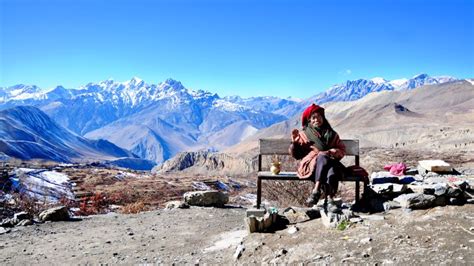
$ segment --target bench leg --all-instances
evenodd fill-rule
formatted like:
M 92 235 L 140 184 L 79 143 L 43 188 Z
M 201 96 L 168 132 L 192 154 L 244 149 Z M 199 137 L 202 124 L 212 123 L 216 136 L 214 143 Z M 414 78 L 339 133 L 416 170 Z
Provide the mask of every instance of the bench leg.
M 258 209 L 260 208 L 261 200 L 261 179 L 262 178 L 258 177 L 257 184 L 257 201 L 256 206 L 257 204 L 256 208 Z
M 357 205 L 360 199 L 360 194 L 359 196 L 360 190 L 360 186 L 359 181 L 356 181 L 355 192 L 355 202 Z

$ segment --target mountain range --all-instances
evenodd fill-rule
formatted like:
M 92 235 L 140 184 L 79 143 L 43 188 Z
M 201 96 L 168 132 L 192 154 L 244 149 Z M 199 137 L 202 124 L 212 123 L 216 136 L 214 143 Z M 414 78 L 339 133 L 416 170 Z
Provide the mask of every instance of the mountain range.
M 217 151 L 239 143 L 263 129 L 277 123 L 285 121 L 299 113 L 312 102 L 323 103 L 337 101 L 351 101 L 359 99 L 372 92 L 383 91 L 400 91 L 409 90 L 423 85 L 453 82 L 457 79 L 450 77 L 431 77 L 423 73 L 410 79 L 388 81 L 378 77 L 370 80 L 360 79 L 333 86 L 326 91 L 304 100 L 291 98 L 283 99 L 276 97 L 262 97 L 242 98 L 238 96 L 221 97 L 216 94 L 200 90 L 196 91 L 185 88 L 179 81 L 170 79 L 158 84 L 148 84 L 137 77 L 125 82 L 118 82 L 107 80 L 97 83 L 90 83 L 76 89 L 67 89 L 61 86 L 45 91 L 36 86 L 18 85 L 0 89 L 0 110 L 23 105 L 35 106 L 47 114 L 59 125 L 81 136 L 92 139 L 105 139 L 129 151 L 143 159 L 147 159 L 159 164 L 181 151 L 204 150 Z

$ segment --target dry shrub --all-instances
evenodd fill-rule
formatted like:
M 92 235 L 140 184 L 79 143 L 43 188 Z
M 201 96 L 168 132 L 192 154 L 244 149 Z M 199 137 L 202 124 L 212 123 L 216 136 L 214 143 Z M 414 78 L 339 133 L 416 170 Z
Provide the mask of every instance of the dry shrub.
M 130 191 L 126 189 L 124 189 L 120 190 L 111 192 L 110 191 L 106 199 L 108 204 L 122 205 L 132 203 L 135 201 L 134 196 Z
M 305 201 L 314 185 L 314 183 L 310 181 L 264 181 L 266 182 L 262 185 L 263 197 L 268 200 L 277 202 L 279 205 L 279 207 L 298 206 L 304 206 Z
M 16 193 L 12 194 L 14 201 L 14 205 L 9 207 L 16 210 L 24 211 L 33 216 L 38 216 L 41 212 L 45 210 L 49 207 L 46 201 L 41 201 L 32 196 L 27 193 Z
M 306 200 L 314 186 L 314 183 L 310 181 L 265 181 L 262 187 L 263 198 L 278 203 L 279 207 L 298 206 L 304 206 Z M 339 182 L 339 188 L 336 197 L 340 197 L 344 202 L 350 202 L 355 199 L 354 182 Z M 363 185 L 361 182 L 361 189 Z
M 146 206 L 142 201 L 138 201 L 138 202 L 131 203 L 126 205 L 121 208 L 120 212 L 126 214 L 134 214 L 142 212 L 147 210 L 148 209 Z
M 106 199 L 101 193 L 97 193 L 92 196 L 84 198 L 81 202 L 79 206 L 79 210 L 77 214 L 80 215 L 85 215 L 83 216 L 98 214 L 107 212 L 108 208 L 108 203 L 107 205 Z

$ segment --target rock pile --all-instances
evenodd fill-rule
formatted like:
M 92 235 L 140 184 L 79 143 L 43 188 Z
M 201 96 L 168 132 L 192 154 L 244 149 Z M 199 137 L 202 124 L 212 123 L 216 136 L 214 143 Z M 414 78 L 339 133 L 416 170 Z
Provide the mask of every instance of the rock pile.
M 374 172 L 371 176 L 371 185 L 367 197 L 370 202 L 370 206 L 377 211 L 387 210 L 391 208 L 420 209 L 424 209 L 437 206 L 454 205 L 459 205 L 467 203 L 473 203 L 474 176 L 468 173 L 466 174 L 456 172 L 443 162 L 444 169 L 450 169 L 450 172 L 436 172 L 426 169 L 420 165 L 415 169 L 406 171 L 404 175 L 396 176 L 387 172 Z M 433 166 L 432 169 L 439 169 Z

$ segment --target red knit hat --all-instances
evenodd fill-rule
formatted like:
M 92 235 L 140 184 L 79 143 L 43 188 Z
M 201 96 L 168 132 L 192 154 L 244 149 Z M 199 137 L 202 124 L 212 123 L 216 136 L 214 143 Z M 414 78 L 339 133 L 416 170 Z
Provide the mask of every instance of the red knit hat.
M 302 126 L 305 127 L 308 123 L 310 117 L 313 112 L 317 112 L 321 114 L 324 118 L 324 108 L 320 106 L 313 103 L 313 104 L 304 110 L 302 114 Z

